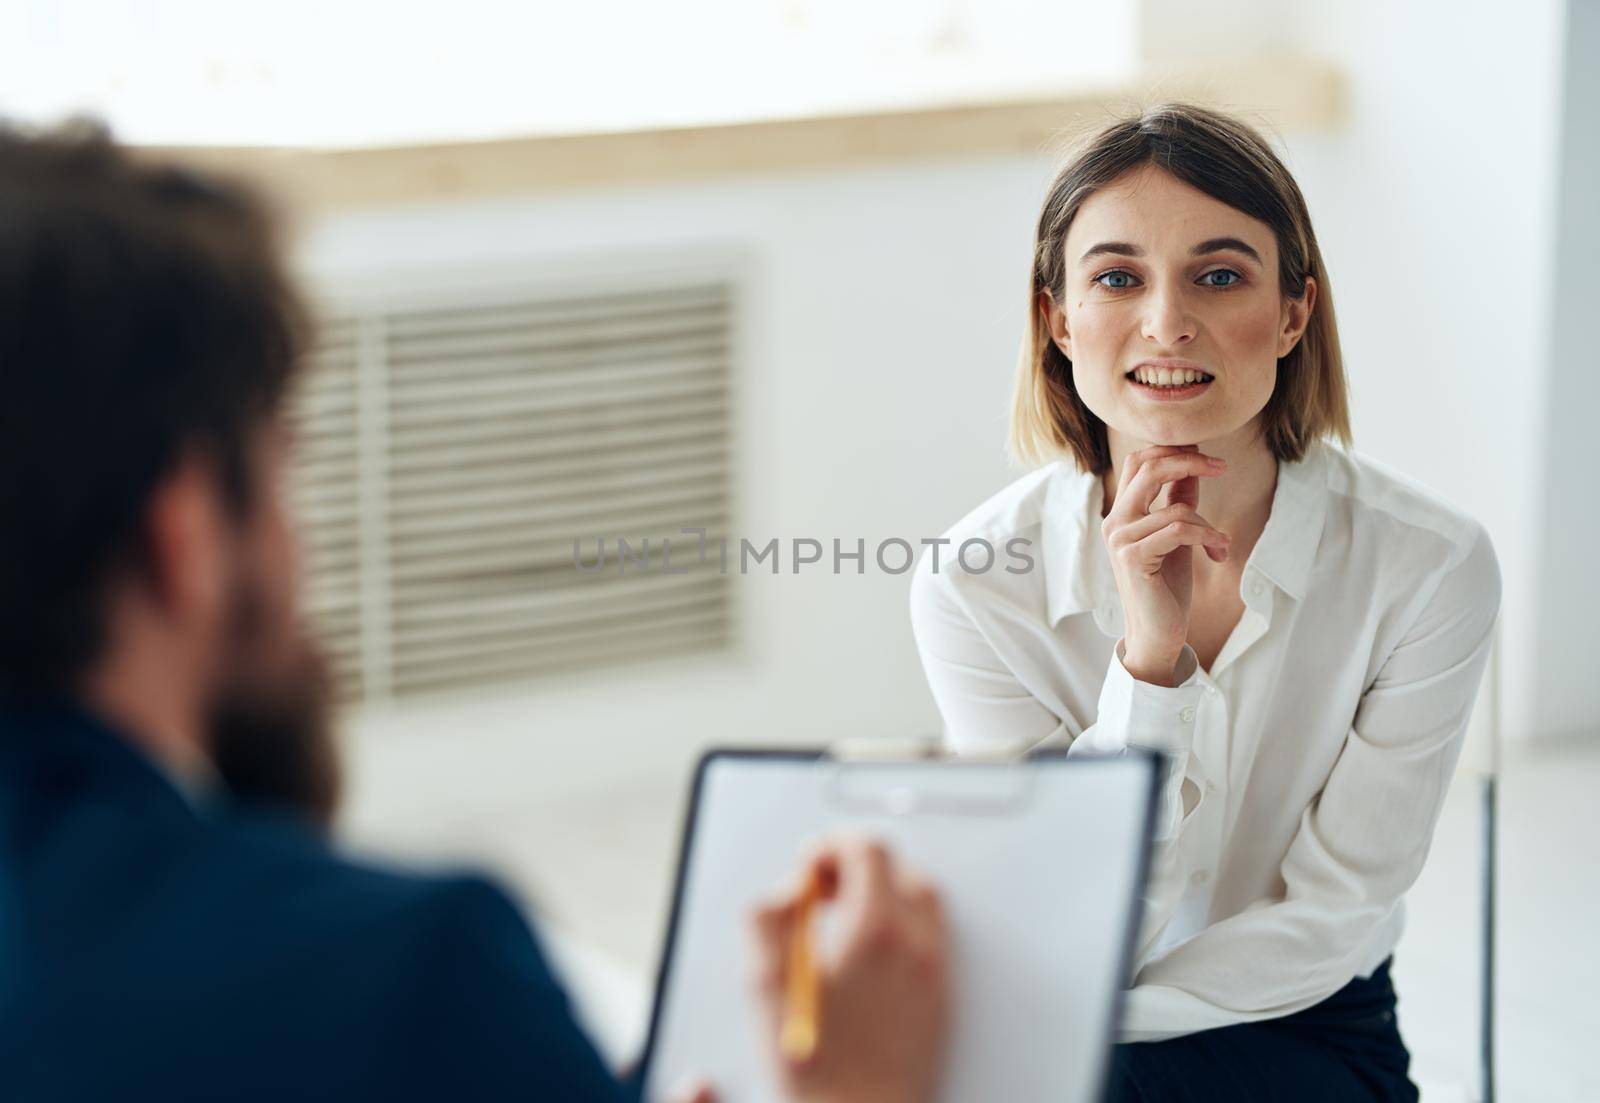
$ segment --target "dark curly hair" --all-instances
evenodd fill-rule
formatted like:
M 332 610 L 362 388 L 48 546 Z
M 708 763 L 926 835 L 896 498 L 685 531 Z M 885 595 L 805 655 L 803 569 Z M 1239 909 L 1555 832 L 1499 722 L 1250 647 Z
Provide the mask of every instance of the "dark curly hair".
M 280 260 L 278 220 L 265 199 L 243 183 L 136 156 L 94 120 L 76 120 L 45 131 L 0 122 L 0 696 L 69 692 L 103 647 L 105 602 L 111 578 L 142 563 L 146 506 L 156 486 L 184 454 L 201 448 L 217 465 L 228 506 L 241 516 L 250 507 L 252 431 L 279 413 L 311 337 L 310 319 Z

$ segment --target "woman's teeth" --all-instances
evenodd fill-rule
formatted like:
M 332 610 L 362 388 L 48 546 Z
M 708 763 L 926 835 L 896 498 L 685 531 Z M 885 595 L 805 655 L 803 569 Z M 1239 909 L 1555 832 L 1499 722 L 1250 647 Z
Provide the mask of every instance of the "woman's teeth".
M 1209 382 L 1213 377 L 1205 373 L 1187 369 L 1173 369 L 1146 367 L 1139 367 L 1129 374 L 1139 382 L 1153 386 L 1179 386 L 1199 382 Z

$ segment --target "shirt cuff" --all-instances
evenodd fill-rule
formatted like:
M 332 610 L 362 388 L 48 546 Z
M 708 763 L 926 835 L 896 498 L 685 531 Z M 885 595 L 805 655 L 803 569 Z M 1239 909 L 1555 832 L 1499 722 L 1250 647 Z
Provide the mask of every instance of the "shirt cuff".
M 1180 684 L 1171 688 L 1135 680 L 1122 663 L 1125 641 L 1119 640 L 1113 653 L 1099 699 L 1096 721 L 1091 732 L 1094 745 L 1083 749 L 1114 754 L 1128 747 L 1151 748 L 1171 755 L 1186 756 L 1193 744 L 1196 717 L 1203 690 L 1198 678 L 1198 657 L 1186 643 L 1174 668 Z

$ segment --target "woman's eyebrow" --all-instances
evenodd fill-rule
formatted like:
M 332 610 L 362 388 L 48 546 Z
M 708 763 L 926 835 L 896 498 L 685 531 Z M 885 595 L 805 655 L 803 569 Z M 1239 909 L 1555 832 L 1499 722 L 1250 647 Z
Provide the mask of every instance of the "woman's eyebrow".
M 1208 239 L 1197 244 L 1190 251 L 1191 255 L 1198 256 L 1214 252 L 1230 250 L 1240 252 L 1259 263 L 1263 263 L 1257 250 L 1241 239 L 1226 236 Z M 1118 241 L 1106 241 L 1094 245 L 1080 257 L 1080 264 L 1094 257 L 1107 254 L 1140 257 L 1145 255 L 1143 248 L 1133 243 Z
M 1234 251 L 1242 253 L 1251 258 L 1258 264 L 1264 263 L 1257 250 L 1242 240 L 1235 237 L 1224 236 L 1204 241 L 1191 248 L 1191 255 L 1197 256 L 1220 251 Z
M 1088 249 L 1080 258 L 1080 263 L 1087 261 L 1097 256 L 1108 254 L 1140 257 L 1144 256 L 1144 249 L 1132 243 L 1116 241 L 1105 241 L 1097 244 Z

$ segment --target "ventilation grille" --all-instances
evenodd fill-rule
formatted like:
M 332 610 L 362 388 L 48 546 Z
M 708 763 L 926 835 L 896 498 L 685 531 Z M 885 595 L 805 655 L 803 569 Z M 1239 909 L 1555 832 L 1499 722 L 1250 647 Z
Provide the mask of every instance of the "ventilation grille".
M 697 538 L 679 530 L 704 527 L 710 540 L 729 532 L 731 470 L 731 287 L 723 281 L 560 299 L 506 299 L 402 309 L 374 306 L 330 318 L 297 406 L 300 441 L 294 488 L 306 535 L 309 611 L 333 655 L 347 697 L 382 699 L 430 689 L 520 679 L 552 671 L 725 646 L 730 634 L 729 576 L 719 572 L 715 544 L 703 563 L 696 560 Z M 616 558 L 618 536 L 637 550 L 649 538 L 650 569 Z M 661 571 L 660 549 L 671 537 L 673 574 Z

